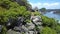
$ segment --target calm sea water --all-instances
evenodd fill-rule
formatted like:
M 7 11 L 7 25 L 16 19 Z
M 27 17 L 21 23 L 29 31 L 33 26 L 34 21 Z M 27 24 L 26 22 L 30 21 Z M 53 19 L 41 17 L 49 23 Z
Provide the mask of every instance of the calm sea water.
M 57 20 L 59 20 L 59 24 L 60 22 L 60 14 L 56 14 L 52 13 L 55 11 L 50 11 L 52 12 L 47 12 L 44 14 L 43 15 L 48 17 L 53 18 Z

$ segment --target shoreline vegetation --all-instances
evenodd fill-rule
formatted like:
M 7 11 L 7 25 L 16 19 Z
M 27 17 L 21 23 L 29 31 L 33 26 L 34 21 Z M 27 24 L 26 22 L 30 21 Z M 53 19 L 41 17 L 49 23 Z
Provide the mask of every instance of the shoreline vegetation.
M 28 0 L 20 0 L 16 1 L 12 0 L 0 0 L 0 34 L 60 34 L 60 25 L 57 20 L 56 20 L 53 18 L 49 18 L 45 16 L 44 16 L 39 12 L 32 9 L 31 6 L 27 1 Z M 33 17 L 31 19 L 31 16 L 35 16 Z M 22 3 L 17 2 L 20 1 Z M 34 13 L 34 11 L 35 11 L 35 12 Z

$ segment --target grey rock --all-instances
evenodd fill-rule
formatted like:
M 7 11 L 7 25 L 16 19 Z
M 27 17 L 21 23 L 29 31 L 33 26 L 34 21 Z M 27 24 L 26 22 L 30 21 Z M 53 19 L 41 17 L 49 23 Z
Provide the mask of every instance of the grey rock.
M 10 30 L 7 31 L 7 34 L 22 34 L 19 32 L 17 32 L 10 29 Z
M 11 25 L 10 21 L 8 24 L 7 22 L 7 26 L 10 26 Z
M 27 27 L 30 31 L 31 30 L 35 28 L 35 25 L 32 23 L 27 23 Z
M 34 34 L 34 31 L 29 31 L 29 34 Z
M 28 28 L 23 25 L 22 24 L 22 29 L 24 32 L 28 32 Z
M 24 17 L 18 17 L 18 21 L 24 22 L 22 21 L 24 21 Z
M 9 34 L 22 34 L 24 32 L 25 34 L 37 34 L 38 33 L 38 30 L 41 31 L 42 30 L 42 26 L 41 26 L 43 24 L 41 23 L 42 20 L 40 16 L 31 16 L 31 19 L 33 22 L 30 23 L 27 23 L 25 25 L 23 25 L 24 18 L 23 17 L 18 17 L 17 21 L 16 26 L 14 26 L 13 30 L 8 30 L 8 32 L 7 33 L 9 33 Z M 34 29 L 36 27 L 36 25 L 38 26 L 38 30 Z M 8 25 L 10 25 L 10 23 Z M 13 31 L 14 30 L 14 31 Z
M 15 25 L 19 26 L 23 24 L 21 23 L 25 20 L 24 19 L 23 17 L 17 17 L 19 18 L 15 19 L 10 18 L 7 23 L 6 26 L 11 26 L 13 23 L 15 27 Z
M 16 26 L 15 25 L 14 30 L 19 31 L 21 31 L 21 27 L 19 27 Z
M 24 20 L 24 18 L 22 17 L 18 17 L 17 22 L 16 26 L 17 24 L 17 26 L 21 26 Z
M 22 29 L 24 18 L 22 17 L 18 17 L 16 25 L 13 29 L 17 31 L 24 31 L 23 27 Z
M 24 32 L 28 32 L 28 28 L 26 28 L 23 24 L 22 26 L 18 26 L 20 27 L 16 26 L 14 28 L 15 31 Z
M 0 25 L 0 33 L 1 31 L 3 27 L 4 26 Z
M 8 20 L 8 24 L 7 22 L 6 26 L 10 26 L 13 21 L 13 19 L 11 18 L 9 19 Z
M 43 24 L 40 22 L 34 22 L 35 24 L 41 26 Z
M 42 21 L 41 17 L 39 16 L 38 16 L 31 17 L 32 20 L 36 22 L 38 22 Z
M 30 34 L 27 32 L 25 32 L 25 34 Z
M 38 25 L 42 25 L 41 21 L 42 21 L 41 17 L 39 16 L 31 16 L 31 20 L 32 20 L 34 24 Z

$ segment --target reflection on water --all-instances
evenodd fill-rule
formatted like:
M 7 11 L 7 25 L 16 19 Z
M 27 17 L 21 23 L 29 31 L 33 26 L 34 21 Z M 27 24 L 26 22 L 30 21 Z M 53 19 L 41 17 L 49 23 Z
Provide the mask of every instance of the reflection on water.
M 54 18 L 60 21 L 60 14 L 56 14 L 52 13 L 55 11 L 50 11 L 52 12 L 47 12 L 44 14 L 42 15 L 52 18 Z

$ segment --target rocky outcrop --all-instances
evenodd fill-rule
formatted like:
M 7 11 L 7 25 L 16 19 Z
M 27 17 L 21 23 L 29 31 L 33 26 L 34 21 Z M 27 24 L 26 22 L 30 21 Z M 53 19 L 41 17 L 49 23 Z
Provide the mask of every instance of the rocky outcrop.
M 42 22 L 41 16 L 31 16 L 31 22 L 30 23 L 25 23 L 25 24 L 23 24 L 24 23 L 24 17 L 18 17 L 16 21 L 14 19 L 10 19 L 8 22 L 6 26 L 8 26 L 10 28 L 8 29 L 7 34 L 21 34 L 24 33 L 24 34 L 38 34 L 42 30 L 42 23 L 41 23 Z M 0 26 L 0 33 L 2 29 L 2 26 Z M 11 29 L 12 26 L 14 27 Z M 15 21 L 14 23 L 13 21 Z M 13 25 L 12 24 L 13 24 Z M 14 26 L 13 25 L 14 25 Z
M 24 32 L 25 34 L 37 34 L 38 32 L 41 31 L 40 29 L 42 29 L 42 26 L 41 25 L 43 24 L 41 23 L 42 20 L 41 20 L 41 17 L 40 16 L 31 16 L 31 20 L 32 22 L 31 23 L 26 23 L 25 25 L 19 25 L 19 26 L 16 26 L 14 28 L 15 31 L 21 32 L 21 33 Z M 35 29 L 37 25 L 38 28 L 37 30 Z M 20 23 L 20 22 L 19 22 Z M 39 30 L 38 29 L 39 29 Z
M 31 18 L 32 22 L 36 25 L 42 25 L 41 20 L 42 22 L 42 20 L 40 16 L 31 16 Z

